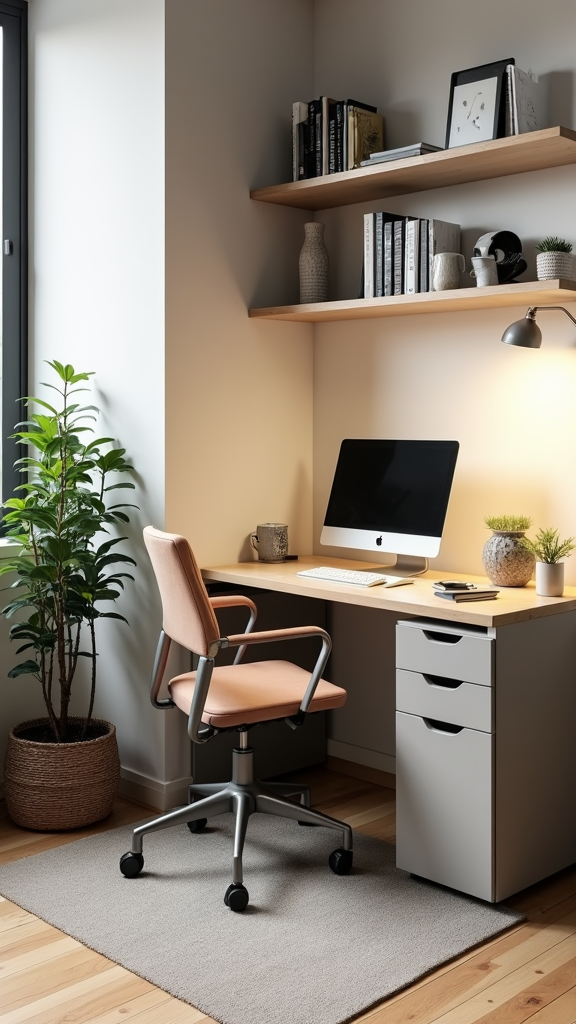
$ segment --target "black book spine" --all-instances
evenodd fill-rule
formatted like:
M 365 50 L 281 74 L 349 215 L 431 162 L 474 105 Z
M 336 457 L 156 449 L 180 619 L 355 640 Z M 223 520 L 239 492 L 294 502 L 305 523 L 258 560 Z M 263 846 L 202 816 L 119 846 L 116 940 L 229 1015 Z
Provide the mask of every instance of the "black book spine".
M 336 172 L 340 172 L 345 170 L 344 161 L 344 105 L 340 100 L 335 104 L 336 124 Z
M 316 177 L 318 173 L 317 166 L 318 166 L 317 149 L 316 115 L 320 113 L 320 100 L 311 100 L 308 106 L 308 168 L 306 178 Z M 321 168 L 321 152 L 319 159 Z
M 335 173 L 337 169 L 337 102 L 330 102 L 328 106 L 329 113 L 328 136 L 329 151 L 328 170 L 329 173 Z
M 394 284 L 393 291 L 393 295 L 398 295 L 403 294 L 404 284 L 404 219 L 394 220 L 394 243 L 393 266 L 393 280 Z

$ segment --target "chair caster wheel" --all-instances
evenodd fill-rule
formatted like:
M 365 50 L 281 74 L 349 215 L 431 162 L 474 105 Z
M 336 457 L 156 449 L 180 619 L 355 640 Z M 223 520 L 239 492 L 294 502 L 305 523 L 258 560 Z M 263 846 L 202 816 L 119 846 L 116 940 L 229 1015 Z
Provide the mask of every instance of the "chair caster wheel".
M 333 851 L 329 857 L 329 867 L 336 875 L 346 875 L 351 871 L 353 860 L 353 852 L 340 848 Z
M 131 852 L 127 852 L 120 858 L 120 869 L 123 875 L 128 878 L 136 877 L 142 870 L 144 863 L 144 859 L 142 854 L 136 854 Z
M 197 833 L 202 832 L 205 828 L 207 824 L 207 818 L 201 818 L 187 823 L 187 827 L 191 833 Z
M 225 903 L 233 912 L 242 912 L 248 904 L 249 896 L 247 889 L 241 884 L 236 884 L 232 883 L 226 891 L 224 898 Z

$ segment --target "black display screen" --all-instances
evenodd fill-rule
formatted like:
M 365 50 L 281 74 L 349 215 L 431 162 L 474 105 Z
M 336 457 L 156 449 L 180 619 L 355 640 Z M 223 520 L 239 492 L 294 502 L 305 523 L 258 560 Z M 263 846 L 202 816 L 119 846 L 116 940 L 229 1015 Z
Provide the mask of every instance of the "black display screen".
M 346 439 L 342 442 L 325 519 L 325 526 L 391 533 L 441 537 L 445 519 L 459 445 L 457 441 L 425 441 L 370 439 Z

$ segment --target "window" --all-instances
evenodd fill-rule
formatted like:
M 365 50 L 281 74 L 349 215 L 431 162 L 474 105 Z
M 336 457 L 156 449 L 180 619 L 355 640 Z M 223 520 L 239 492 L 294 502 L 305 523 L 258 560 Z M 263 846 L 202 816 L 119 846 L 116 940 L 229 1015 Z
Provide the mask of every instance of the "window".
M 0 136 L 0 162 L 2 185 L 2 195 L 0 215 L 2 226 L 0 235 L 2 267 L 0 278 L 1 419 L 2 427 L 1 468 L 2 482 L 2 500 L 6 500 L 21 480 L 12 465 L 22 452 L 10 437 L 22 411 L 16 401 L 27 392 L 27 4 L 22 0 L 0 0 L 0 113 L 2 124 Z

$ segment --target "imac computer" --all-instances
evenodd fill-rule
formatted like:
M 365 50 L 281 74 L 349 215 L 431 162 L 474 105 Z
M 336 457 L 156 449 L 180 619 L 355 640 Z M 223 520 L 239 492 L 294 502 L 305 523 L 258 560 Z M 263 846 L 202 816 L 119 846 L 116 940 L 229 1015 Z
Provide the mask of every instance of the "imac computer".
M 459 446 L 457 441 L 431 440 L 344 439 L 341 445 L 320 540 L 322 545 L 363 550 L 371 554 L 385 553 L 397 555 L 394 571 L 399 575 L 413 575 L 425 571 L 428 559 L 437 555 L 439 551 Z

